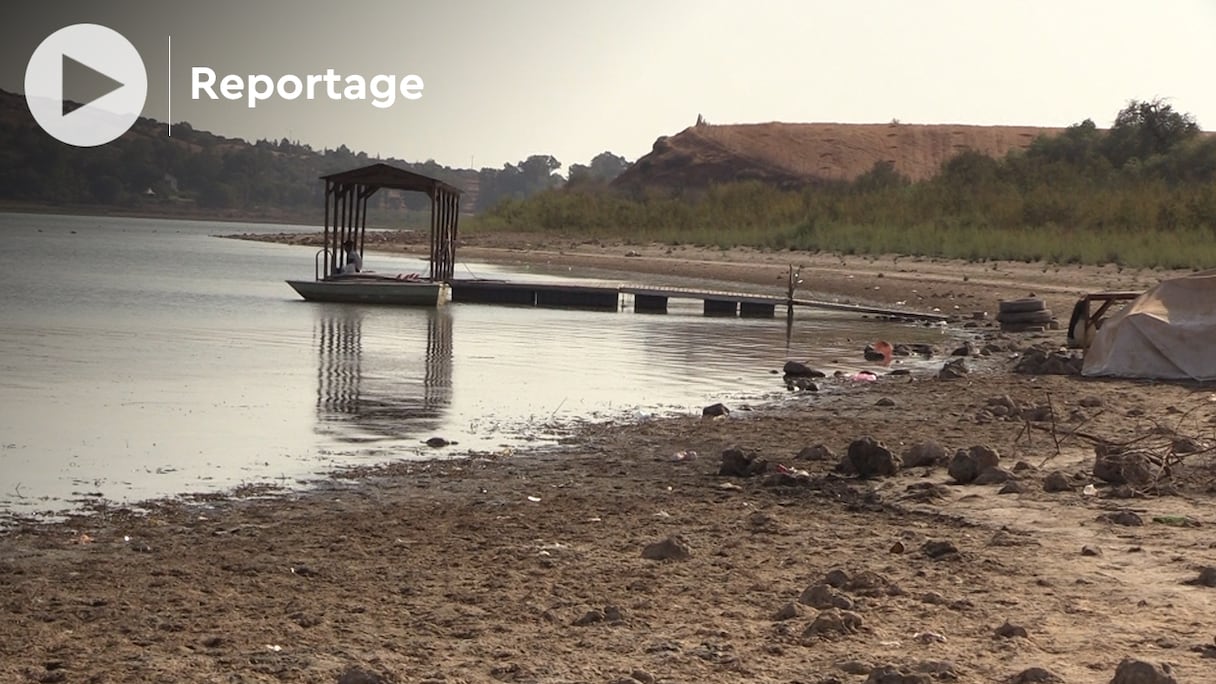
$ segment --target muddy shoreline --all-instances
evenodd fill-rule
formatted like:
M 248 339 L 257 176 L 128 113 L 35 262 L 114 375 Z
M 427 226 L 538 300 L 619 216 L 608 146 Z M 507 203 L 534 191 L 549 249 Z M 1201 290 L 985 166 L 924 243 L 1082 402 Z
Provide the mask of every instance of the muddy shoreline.
M 995 315 L 998 301 L 1035 295 L 1046 300 L 1049 307 L 1066 321 L 1076 298 L 1088 292 L 1147 289 L 1162 279 L 1179 275 L 1180 271 L 1124 269 L 1115 265 L 1096 266 L 996 261 L 966 261 L 893 255 L 845 255 L 745 248 L 722 249 L 692 245 L 671 245 L 517 233 L 480 233 L 462 236 L 458 249 L 457 269 L 461 274 L 462 263 L 483 262 L 576 275 L 611 273 L 648 283 L 663 284 L 665 278 L 690 278 L 734 284 L 741 289 L 772 294 L 785 294 L 790 266 L 798 268 L 803 281 L 798 295 L 846 303 L 855 303 L 968 316 L 979 311 Z M 374 270 L 376 253 L 427 257 L 428 241 L 421 231 L 369 231 L 366 266 Z M 229 237 L 276 243 L 318 246 L 322 240 L 319 233 L 234 234 Z
M 1011 373 L 1016 358 L 1028 345 L 1060 346 L 1063 331 L 1013 337 L 976 327 L 976 342 L 993 347 L 965 377 L 945 381 L 929 370 L 842 385 L 828 400 L 806 391 L 777 406 L 736 407 L 726 418 L 688 417 L 586 425 L 574 430 L 560 451 L 396 463 L 344 471 L 306 491 L 250 490 L 229 495 L 153 502 L 142 512 L 106 507 L 56 523 L 20 522 L 0 534 L 0 680 L 18 682 L 680 682 L 878 682 L 887 665 L 916 682 L 1109 682 L 1124 657 L 1169 664 L 1180 682 L 1207 682 L 1216 663 L 1216 590 L 1198 581 L 1216 558 L 1210 537 L 1216 470 L 1205 450 L 1180 458 L 1166 487 L 1132 494 L 1093 477 L 1094 438 L 1166 452 L 1163 439 L 1185 436 L 1206 445 L 1216 429 L 1216 397 L 1210 387 Z M 1123 288 L 1155 275 L 1084 269 L 1047 278 L 1034 267 L 921 263 L 798 255 L 827 293 L 861 302 L 895 304 L 915 288 L 929 306 L 991 307 L 995 296 L 1036 293 L 1066 301 L 1078 287 Z M 482 256 L 643 272 L 660 268 L 761 284 L 790 255 L 681 254 L 659 246 L 502 244 Z M 982 444 L 999 453 L 1008 481 L 961 485 L 940 462 L 864 479 L 838 471 L 854 440 L 869 436 L 899 456 L 932 439 L 948 454 Z M 732 447 L 793 475 L 719 476 L 720 454 Z M 643 550 L 670 537 L 688 557 L 652 561 Z M 1032 667 L 1048 670 L 1056 680 L 1023 677 Z

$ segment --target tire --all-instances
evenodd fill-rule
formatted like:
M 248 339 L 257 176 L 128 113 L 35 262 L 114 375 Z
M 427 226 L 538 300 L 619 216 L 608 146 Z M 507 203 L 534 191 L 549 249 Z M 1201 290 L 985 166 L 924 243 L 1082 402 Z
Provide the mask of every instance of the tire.
M 1004 324 L 1044 324 L 1049 323 L 1053 317 L 1052 311 L 1046 309 L 1032 311 L 1008 313 L 1002 312 L 997 316 L 997 320 Z
M 1046 302 L 1042 299 L 1032 297 L 1012 300 L 1003 300 L 999 302 L 999 312 L 1003 314 L 1008 313 L 1022 313 L 1042 311 L 1046 309 Z
M 1037 333 L 1044 332 L 1046 329 L 1044 325 L 1040 324 L 1003 324 L 999 327 L 1002 332 L 1017 333 Z

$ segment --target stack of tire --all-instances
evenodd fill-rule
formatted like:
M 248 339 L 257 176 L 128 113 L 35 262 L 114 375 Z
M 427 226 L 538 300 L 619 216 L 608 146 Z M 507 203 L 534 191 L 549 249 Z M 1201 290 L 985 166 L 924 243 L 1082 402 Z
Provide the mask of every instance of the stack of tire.
M 1053 313 L 1047 308 L 1045 300 L 1035 297 L 999 301 L 998 319 L 1002 332 L 1041 332 L 1051 326 L 1053 319 Z

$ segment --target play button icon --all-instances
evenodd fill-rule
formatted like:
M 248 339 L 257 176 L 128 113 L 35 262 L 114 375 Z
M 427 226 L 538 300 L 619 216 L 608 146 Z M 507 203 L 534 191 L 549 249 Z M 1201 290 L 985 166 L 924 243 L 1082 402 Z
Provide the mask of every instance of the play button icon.
M 101 97 L 121 88 L 124 84 L 64 54 L 62 60 L 63 85 L 61 91 L 63 95 L 62 112 L 64 116 Z
M 65 143 L 81 147 L 93 147 L 112 141 L 128 130 L 141 114 L 147 93 L 147 77 L 143 61 L 134 46 L 116 31 L 96 24 L 77 24 L 60 29 L 46 38 L 33 53 L 26 70 L 25 89 L 27 104 L 36 121 L 48 134 Z

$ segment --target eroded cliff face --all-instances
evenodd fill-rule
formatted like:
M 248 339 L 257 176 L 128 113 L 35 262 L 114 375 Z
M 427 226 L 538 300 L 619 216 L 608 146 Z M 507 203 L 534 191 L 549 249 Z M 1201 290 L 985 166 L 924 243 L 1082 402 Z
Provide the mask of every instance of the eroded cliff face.
M 1059 134 L 1063 129 L 1039 127 L 893 124 L 777 123 L 723 125 L 696 124 L 675 135 L 658 138 L 651 152 L 641 158 L 613 183 L 622 189 L 661 188 L 699 188 L 715 183 L 758 179 L 788 188 L 831 180 L 851 180 L 871 169 L 876 162 L 891 161 L 898 172 L 916 181 L 933 176 L 946 161 L 968 149 L 998 158 L 1011 150 L 1026 148 L 1037 136 Z

